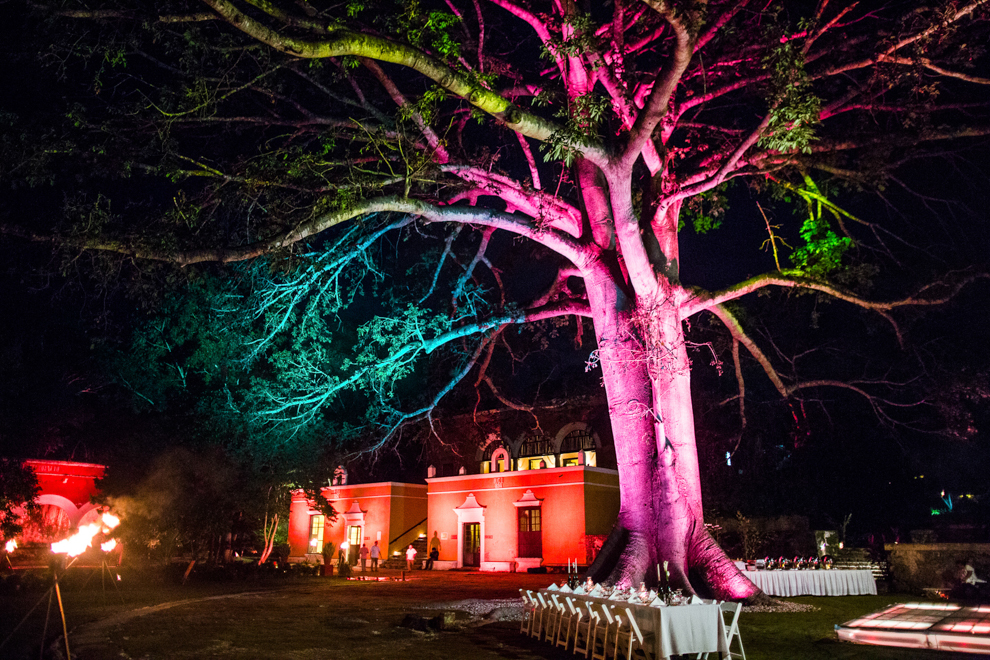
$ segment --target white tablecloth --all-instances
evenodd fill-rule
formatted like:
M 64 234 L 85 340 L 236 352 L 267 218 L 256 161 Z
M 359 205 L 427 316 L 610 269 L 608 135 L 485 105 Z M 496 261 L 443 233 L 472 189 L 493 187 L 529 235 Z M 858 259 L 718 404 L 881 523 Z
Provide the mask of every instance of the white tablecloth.
M 797 570 L 741 571 L 745 576 L 765 593 L 769 595 L 790 597 L 803 595 L 826 596 L 835 596 L 877 594 L 876 583 L 871 570 Z
M 628 607 L 634 614 L 637 624 L 644 635 L 653 634 L 655 655 L 663 659 L 676 654 L 719 653 L 724 656 L 729 653 L 725 638 L 725 628 L 719 605 L 713 603 L 659 607 L 628 603 L 618 600 L 608 600 L 570 593 L 553 592 L 560 598 L 569 597 L 578 605 L 577 600 L 605 603 L 622 608 Z

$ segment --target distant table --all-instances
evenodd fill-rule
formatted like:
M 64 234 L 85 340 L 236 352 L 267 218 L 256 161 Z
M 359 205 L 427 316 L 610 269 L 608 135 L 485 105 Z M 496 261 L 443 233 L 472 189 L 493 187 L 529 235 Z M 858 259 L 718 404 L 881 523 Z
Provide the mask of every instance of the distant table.
M 820 570 L 784 570 L 742 571 L 743 575 L 768 595 L 789 597 L 804 595 L 827 596 L 864 595 L 877 595 L 876 581 L 871 570 Z

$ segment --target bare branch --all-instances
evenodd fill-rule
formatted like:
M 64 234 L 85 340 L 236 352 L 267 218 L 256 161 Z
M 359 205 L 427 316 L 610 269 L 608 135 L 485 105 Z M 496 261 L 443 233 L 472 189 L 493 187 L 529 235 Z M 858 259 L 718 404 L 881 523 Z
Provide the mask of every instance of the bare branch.
M 447 222 L 492 227 L 527 237 L 557 252 L 577 265 L 594 256 L 587 246 L 581 245 L 565 234 L 551 229 L 543 228 L 528 220 L 511 214 L 485 209 L 434 205 L 424 201 L 400 197 L 382 197 L 359 201 L 346 209 L 330 212 L 303 223 L 288 233 L 247 245 L 223 248 L 180 250 L 172 252 L 162 248 L 128 246 L 114 240 L 95 238 L 78 238 L 43 235 L 6 224 L 0 225 L 0 233 L 40 242 L 58 243 L 79 249 L 114 252 L 129 255 L 135 258 L 174 263 L 182 266 L 207 262 L 231 263 L 255 258 L 292 245 L 349 220 L 372 213 L 395 212 L 419 216 L 431 222 Z

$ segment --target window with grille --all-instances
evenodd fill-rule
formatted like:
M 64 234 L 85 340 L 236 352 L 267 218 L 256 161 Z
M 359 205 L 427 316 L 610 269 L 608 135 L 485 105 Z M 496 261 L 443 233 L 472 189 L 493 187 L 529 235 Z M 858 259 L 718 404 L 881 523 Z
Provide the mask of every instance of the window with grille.
M 584 450 L 596 450 L 595 442 L 590 430 L 576 430 L 571 432 L 563 439 L 560 449 L 561 453 L 567 453 L 576 452 Z
M 521 446 L 520 453 L 520 457 L 528 457 L 550 455 L 554 454 L 553 442 L 545 436 L 528 436 Z

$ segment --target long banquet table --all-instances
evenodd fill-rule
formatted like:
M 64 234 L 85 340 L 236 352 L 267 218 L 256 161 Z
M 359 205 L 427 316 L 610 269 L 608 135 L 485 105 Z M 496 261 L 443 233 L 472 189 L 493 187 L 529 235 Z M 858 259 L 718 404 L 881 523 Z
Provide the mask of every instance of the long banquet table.
M 688 604 L 674 606 L 654 607 L 639 603 L 629 603 L 622 600 L 613 600 L 566 592 L 542 590 L 545 595 L 555 594 L 559 598 L 570 597 L 577 607 L 577 601 L 602 603 L 621 608 L 628 608 L 632 611 L 637 623 L 644 635 L 653 634 L 654 653 L 657 658 L 667 658 L 673 655 L 707 653 L 718 653 L 725 658 L 729 651 L 725 634 L 725 626 L 718 603 Z
M 743 570 L 742 574 L 768 595 L 789 597 L 803 595 L 826 596 L 836 596 L 877 594 L 875 578 L 870 570 L 775 570 L 749 571 Z

